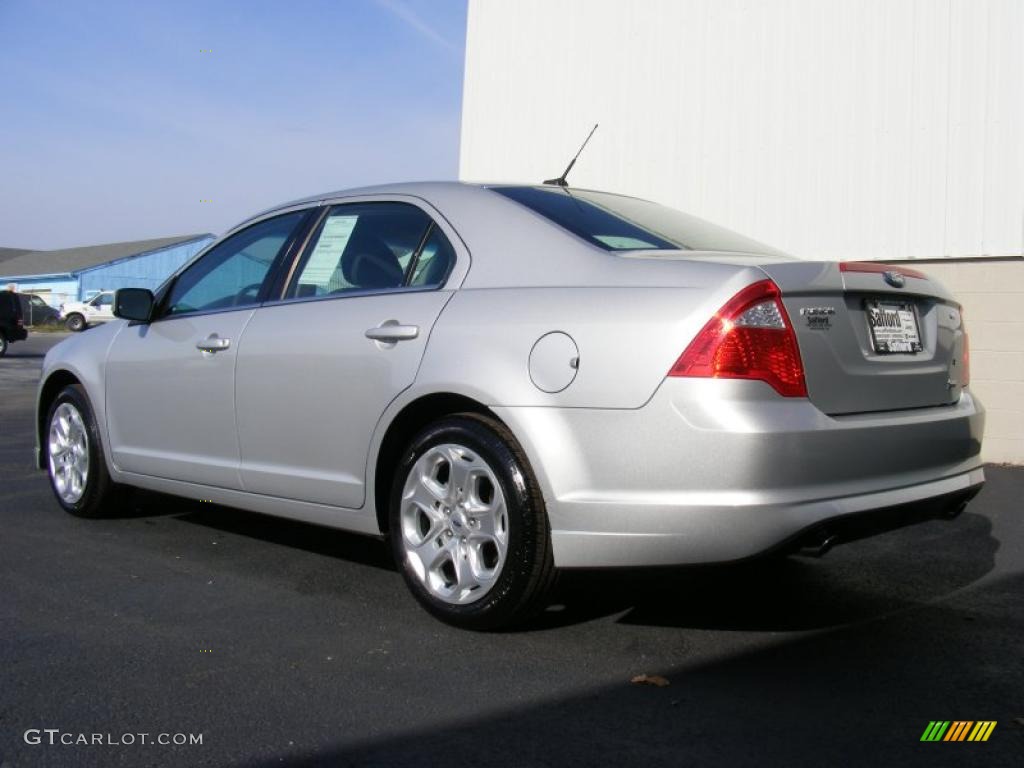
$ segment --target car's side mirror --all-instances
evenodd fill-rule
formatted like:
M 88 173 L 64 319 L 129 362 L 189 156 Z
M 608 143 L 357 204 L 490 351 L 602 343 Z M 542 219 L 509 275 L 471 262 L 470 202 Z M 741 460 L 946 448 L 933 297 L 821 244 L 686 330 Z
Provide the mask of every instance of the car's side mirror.
M 115 317 L 144 323 L 150 321 L 155 304 L 155 299 L 153 294 L 150 290 L 142 288 L 123 288 L 116 291 L 114 299 L 113 313 Z

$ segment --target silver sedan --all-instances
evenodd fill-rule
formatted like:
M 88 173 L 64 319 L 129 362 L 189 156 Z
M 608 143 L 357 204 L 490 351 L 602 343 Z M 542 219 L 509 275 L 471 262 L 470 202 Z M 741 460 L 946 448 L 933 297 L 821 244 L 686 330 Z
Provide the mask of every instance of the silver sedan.
M 426 183 L 384 186 L 321 195 L 263 212 L 228 232 L 155 291 L 123 288 L 116 296 L 115 321 L 59 344 L 47 356 L 38 395 L 38 458 L 63 509 L 83 517 L 113 514 L 126 488 L 140 487 L 387 538 L 413 595 L 433 614 L 460 627 L 492 628 L 523 620 L 541 605 L 557 568 L 645 566 L 734 561 L 768 552 L 823 551 L 836 543 L 923 519 L 955 516 L 985 482 L 980 457 L 984 410 L 968 389 L 969 355 L 960 307 L 945 288 L 916 270 L 859 262 L 804 262 L 681 212 L 631 197 L 558 187 Z

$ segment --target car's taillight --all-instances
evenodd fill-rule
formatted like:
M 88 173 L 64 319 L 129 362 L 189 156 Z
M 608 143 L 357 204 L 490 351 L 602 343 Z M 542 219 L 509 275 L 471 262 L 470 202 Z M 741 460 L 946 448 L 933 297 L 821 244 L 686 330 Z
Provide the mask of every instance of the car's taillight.
M 764 280 L 744 288 L 721 308 L 694 338 L 669 372 L 668 376 L 754 379 L 766 382 L 782 395 L 789 397 L 806 397 L 807 393 L 803 367 L 794 330 L 782 303 L 779 289 L 772 280 Z

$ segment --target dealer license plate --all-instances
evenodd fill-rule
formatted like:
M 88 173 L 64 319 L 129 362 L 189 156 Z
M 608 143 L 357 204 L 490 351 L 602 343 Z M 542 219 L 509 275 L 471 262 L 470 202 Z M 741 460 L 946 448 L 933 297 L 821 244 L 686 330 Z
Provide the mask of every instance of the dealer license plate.
M 909 301 L 866 300 L 865 308 L 873 351 L 882 354 L 900 353 L 913 354 L 922 351 L 917 317 L 914 307 Z

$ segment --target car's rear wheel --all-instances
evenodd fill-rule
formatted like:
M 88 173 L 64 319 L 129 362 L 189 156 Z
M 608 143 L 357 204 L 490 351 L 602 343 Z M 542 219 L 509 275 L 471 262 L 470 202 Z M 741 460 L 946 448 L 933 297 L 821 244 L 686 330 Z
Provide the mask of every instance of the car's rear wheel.
M 83 388 L 76 384 L 64 388 L 53 402 L 49 410 L 43 448 L 51 487 L 58 502 L 68 513 L 83 517 L 100 517 L 118 513 L 123 502 L 124 488 L 112 482 L 108 472 L 93 411 Z
M 66 321 L 66 326 L 69 331 L 75 332 L 79 332 L 84 330 L 86 326 L 86 322 L 84 316 L 77 313 L 69 315 Z
M 413 594 L 430 613 L 449 623 L 469 629 L 495 629 L 524 621 L 538 609 L 554 578 L 549 526 L 542 497 L 526 458 L 511 434 L 498 421 L 476 414 L 459 414 L 434 423 L 417 435 L 403 454 L 395 477 L 390 506 L 390 536 L 394 557 Z
M 9 344 L 4 334 L 0 331 L 0 357 L 2 357 L 6 354 Z

